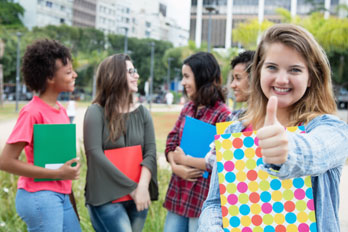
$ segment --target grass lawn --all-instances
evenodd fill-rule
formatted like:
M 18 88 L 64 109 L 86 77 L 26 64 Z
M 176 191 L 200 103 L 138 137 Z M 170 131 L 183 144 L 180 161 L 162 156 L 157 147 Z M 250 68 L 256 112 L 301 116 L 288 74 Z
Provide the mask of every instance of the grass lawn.
M 16 104 L 15 106 L 15 101 L 13 102 L 6 102 L 1 106 L 0 107 L 0 121 L 4 120 L 8 120 L 11 119 L 16 118 L 18 114 L 19 113 L 15 111 Z M 19 110 L 18 111 L 20 111 L 20 109 L 28 102 L 20 102 L 18 106 Z
M 17 176 L 3 172 L 0 172 L 0 181 L 1 185 L 0 190 L 0 232 L 5 231 L 9 231 L 13 232 L 20 231 L 26 231 L 26 227 L 23 221 L 17 216 L 15 208 L 15 200 Z M 170 170 L 158 168 L 159 197 L 159 201 L 152 202 L 145 225 L 144 232 L 152 232 L 163 231 L 164 222 L 167 211 L 162 206 L 171 174 Z M 79 153 L 81 164 L 81 170 L 80 179 L 73 182 L 73 189 L 76 200 L 81 221 L 80 221 L 83 231 L 93 231 L 84 201 L 84 191 L 86 171 L 86 159 L 84 153 L 83 148 L 80 148 Z M 179 115 L 179 112 L 153 112 L 152 115 L 154 123 L 156 137 L 157 151 L 158 155 L 163 155 L 167 135 L 172 128 Z M 16 118 L 18 114 L 14 112 L 14 104 L 5 104 L 3 108 L 0 107 L 0 120 Z M 77 107 L 87 107 L 90 103 L 79 102 Z M 25 155 L 23 153 L 20 159 L 24 159 Z

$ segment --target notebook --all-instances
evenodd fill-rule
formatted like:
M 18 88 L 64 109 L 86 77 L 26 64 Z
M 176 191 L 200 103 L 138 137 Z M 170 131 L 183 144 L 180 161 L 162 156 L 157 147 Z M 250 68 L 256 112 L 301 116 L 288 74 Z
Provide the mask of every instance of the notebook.
M 119 148 L 114 149 L 106 150 L 104 152 L 107 158 L 124 174 L 129 178 L 134 181 L 134 182 L 139 183 L 141 172 L 141 163 L 143 159 L 141 145 L 137 145 L 135 146 L 131 146 Z M 115 203 L 125 201 L 132 200 L 132 199 L 129 194 L 113 201 L 111 202 Z
M 310 176 L 285 180 L 282 180 L 277 177 L 270 175 L 259 167 L 263 163 L 262 159 L 261 150 L 258 146 L 258 140 L 256 136 L 256 131 L 243 132 L 230 134 L 217 135 L 215 139 L 217 160 L 217 168 L 219 180 L 224 231 L 317 231 L 311 180 Z M 286 128 L 288 131 L 296 133 L 304 133 L 304 126 Z
M 76 157 L 76 124 L 34 124 L 34 165 L 50 169 L 57 169 L 61 167 L 64 163 Z M 39 179 L 37 178 L 33 181 L 47 181 L 60 180 L 58 179 Z
M 185 123 L 181 140 L 180 146 L 186 154 L 196 158 L 204 158 L 210 150 L 210 144 L 214 141 L 214 137 L 216 133 L 216 128 L 215 126 L 197 119 L 187 116 L 185 118 Z M 209 174 L 206 170 L 203 174 L 203 178 L 207 178 Z

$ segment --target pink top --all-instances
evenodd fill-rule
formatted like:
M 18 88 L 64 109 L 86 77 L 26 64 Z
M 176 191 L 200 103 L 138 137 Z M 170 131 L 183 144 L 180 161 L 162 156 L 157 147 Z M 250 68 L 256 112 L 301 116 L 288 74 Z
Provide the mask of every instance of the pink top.
M 8 144 L 11 144 L 19 142 L 26 142 L 27 144 L 24 148 L 27 160 L 29 164 L 33 165 L 33 124 L 68 124 L 69 120 L 66 111 L 62 105 L 57 102 L 58 107 L 59 105 L 59 110 L 52 107 L 47 104 L 38 97 L 34 96 L 32 100 L 26 105 L 21 110 L 15 126 L 10 136 L 7 141 Z M 34 182 L 33 178 L 26 177 L 21 175 L 18 180 L 18 188 L 22 188 L 29 192 L 34 192 L 42 190 L 48 190 L 59 193 L 68 194 L 71 192 L 71 180 L 54 181 L 50 181 Z

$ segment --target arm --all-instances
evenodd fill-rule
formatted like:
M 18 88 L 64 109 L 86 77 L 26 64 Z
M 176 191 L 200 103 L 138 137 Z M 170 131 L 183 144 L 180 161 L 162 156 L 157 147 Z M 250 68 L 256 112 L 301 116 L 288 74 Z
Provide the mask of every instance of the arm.
M 203 205 L 201 214 L 199 218 L 199 225 L 198 232 L 207 232 L 205 231 L 214 232 L 221 232 L 223 231 L 222 226 L 222 218 L 221 207 L 220 194 L 218 176 L 217 167 L 215 162 L 212 173 L 209 189 L 208 195 Z
M 157 172 L 156 151 L 155 136 L 153 122 L 150 113 L 143 108 L 144 122 L 144 136 L 143 138 L 144 142 L 143 157 L 141 173 L 140 179 L 138 184 L 135 190 L 130 193 L 131 196 L 134 200 L 138 211 L 141 211 L 145 209 L 148 209 L 151 202 L 149 190 L 149 186 L 152 176 L 155 182 L 157 178 Z
M 167 156 L 172 169 L 173 173 L 185 180 L 190 181 L 195 181 L 200 177 L 202 176 L 203 172 L 202 170 L 196 168 L 192 168 L 185 165 L 182 165 L 178 164 L 174 161 L 175 151 L 172 151 L 168 153 L 168 156 Z M 203 161 L 205 165 L 205 161 L 203 159 Z
M 264 166 L 269 173 L 285 179 L 303 176 L 316 176 L 321 174 L 330 169 L 343 165 L 347 158 L 348 142 L 348 125 L 342 121 L 338 120 L 335 116 L 323 115 L 314 119 L 308 124 L 306 129 L 307 133 L 303 134 L 299 134 L 287 132 L 288 142 L 288 150 L 289 150 L 286 162 L 280 165 L 279 173 L 271 170 L 272 165 L 266 164 Z
M 19 160 L 19 157 L 26 144 L 25 142 L 17 142 L 19 143 L 6 144 L 4 148 L 0 157 L 0 169 L 7 172 L 17 175 L 24 176 L 32 178 L 39 178 L 60 179 L 65 180 L 69 179 L 73 180 L 78 179 L 80 171 L 79 172 L 80 165 L 77 158 L 71 160 L 66 162 L 63 166 L 56 170 L 48 169 L 32 165 L 25 162 Z M 71 164 L 75 162 L 78 164 L 74 167 L 72 167 Z
M 173 128 L 169 133 L 167 137 L 166 144 L 165 155 L 168 162 L 170 163 L 169 156 L 169 152 L 173 152 L 176 148 L 176 147 L 180 145 L 180 138 L 181 140 L 180 133 L 180 128 L 184 126 L 182 124 L 186 114 L 187 114 L 186 105 L 185 105 L 180 114 L 179 117 L 175 123 L 174 127 Z
M 131 196 L 135 202 L 137 209 L 137 211 L 141 211 L 145 209 L 148 209 L 151 203 L 149 191 L 149 185 L 151 178 L 151 174 L 150 170 L 146 167 L 142 165 L 141 176 L 139 182 L 136 189 L 130 193 Z
M 185 154 L 181 147 L 178 146 L 172 153 L 172 157 L 173 157 L 175 163 L 196 168 L 202 170 L 207 170 L 206 163 L 204 158 L 196 158 Z

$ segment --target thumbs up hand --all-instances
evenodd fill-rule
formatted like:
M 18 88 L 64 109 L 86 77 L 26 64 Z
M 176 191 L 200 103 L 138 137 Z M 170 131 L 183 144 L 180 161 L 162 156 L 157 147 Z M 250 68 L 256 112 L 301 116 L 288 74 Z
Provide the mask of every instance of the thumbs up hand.
M 260 146 L 264 162 L 270 164 L 283 164 L 287 160 L 288 152 L 288 139 L 284 128 L 277 119 L 277 103 L 278 105 L 277 98 L 273 96 L 269 98 L 267 106 L 267 110 L 264 125 L 261 129 L 258 130 L 257 135 L 259 142 L 259 148 Z

